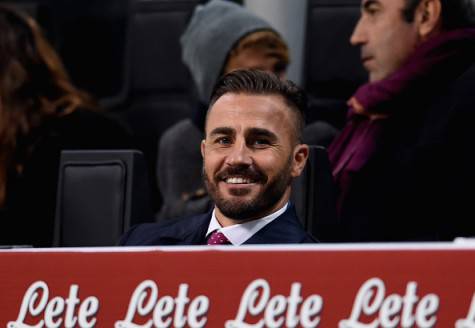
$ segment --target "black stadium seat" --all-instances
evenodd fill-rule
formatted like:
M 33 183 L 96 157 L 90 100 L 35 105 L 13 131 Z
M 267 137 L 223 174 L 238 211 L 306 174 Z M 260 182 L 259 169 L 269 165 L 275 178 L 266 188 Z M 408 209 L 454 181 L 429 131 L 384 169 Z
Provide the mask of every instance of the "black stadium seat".
M 367 81 L 367 74 L 361 64 L 358 48 L 351 46 L 349 40 L 360 13 L 360 0 L 308 0 L 308 7 L 307 25 L 306 34 L 306 54 L 304 74 L 305 87 L 311 98 L 310 104 L 311 108 L 307 116 L 309 122 L 319 119 L 328 121 L 338 127 L 342 125 L 346 111 L 346 101 L 359 86 Z
M 49 37 L 58 51 L 72 79 L 77 86 L 88 91 L 101 101 L 111 101 L 108 99 L 115 99 L 125 92 L 126 79 L 124 67 L 127 24 L 127 17 L 129 9 L 129 0 L 42 0 L 48 3 L 49 11 L 44 20 L 39 22 L 44 26 Z
M 151 166 L 155 167 L 157 144 L 158 139 L 164 130 L 179 120 L 190 116 L 192 108 L 192 83 L 188 72 L 181 60 L 181 48 L 178 40 L 185 28 L 192 11 L 199 1 L 153 0 L 138 0 L 133 2 L 129 19 L 129 24 L 127 52 L 128 92 L 124 107 L 123 117 L 135 135 Z
M 182 119 L 190 116 L 193 107 L 192 82 L 190 75 L 181 60 L 181 47 L 179 43 L 179 39 L 186 26 L 193 9 L 200 2 L 196 0 L 132 0 L 128 21 L 126 64 L 127 85 L 125 98 L 119 108 L 113 109 L 127 125 L 134 135 L 138 146 L 143 152 L 147 161 L 150 176 L 155 176 L 158 142 L 161 135 L 169 126 Z M 158 211 L 158 191 L 154 185 L 154 207 Z
M 87 151 L 63 151 L 61 156 L 55 224 L 54 247 L 67 246 L 71 247 L 82 246 L 112 246 L 116 244 L 120 236 L 132 225 L 153 219 L 150 203 L 149 190 L 149 181 L 142 154 L 134 150 L 89 150 Z
M 325 148 L 318 146 L 310 146 L 309 157 L 305 168 L 301 175 L 293 181 L 291 200 L 295 205 L 298 216 L 307 231 L 323 242 L 335 240 L 335 238 L 338 234 L 338 223 L 336 217 L 336 186 L 333 181 L 327 151 Z
M 193 106 L 192 83 L 189 73 L 181 60 L 181 49 L 179 39 L 186 26 L 195 6 L 202 1 L 195 0 L 49 0 L 51 10 L 50 21 L 45 24 L 75 83 L 93 94 L 110 113 L 120 119 L 131 131 L 138 147 L 144 154 L 150 176 L 155 176 L 154 172 L 157 155 L 158 141 L 163 131 L 176 122 L 190 116 Z M 160 203 L 156 186 L 152 186 L 154 209 L 158 209 Z

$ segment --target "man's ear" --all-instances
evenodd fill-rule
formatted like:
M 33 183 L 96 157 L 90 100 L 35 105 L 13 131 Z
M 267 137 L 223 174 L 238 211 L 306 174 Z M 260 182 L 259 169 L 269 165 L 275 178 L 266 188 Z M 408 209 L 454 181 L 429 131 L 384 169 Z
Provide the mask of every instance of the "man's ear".
M 202 158 L 204 159 L 205 155 L 204 157 L 205 152 L 206 142 L 204 138 L 201 142 L 200 146 Z
M 422 0 L 417 9 L 415 15 L 415 22 L 418 27 L 418 32 L 421 40 L 425 40 L 429 37 L 435 33 L 439 32 L 442 27 L 442 9 L 441 0 Z
M 296 177 L 300 176 L 304 168 L 309 155 L 309 146 L 305 144 L 300 144 L 295 147 L 293 154 L 292 166 L 291 171 L 291 176 L 295 178 Z

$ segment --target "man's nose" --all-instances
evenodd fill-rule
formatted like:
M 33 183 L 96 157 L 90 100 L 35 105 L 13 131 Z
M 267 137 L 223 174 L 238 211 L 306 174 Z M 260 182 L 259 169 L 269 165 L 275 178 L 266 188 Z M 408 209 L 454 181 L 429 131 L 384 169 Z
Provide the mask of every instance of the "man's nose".
M 363 45 L 361 44 L 367 43 L 365 30 L 363 25 L 364 25 L 361 18 L 360 18 L 357 23 L 350 38 L 350 43 L 354 46 Z
M 230 151 L 227 156 L 225 162 L 226 164 L 231 166 L 242 165 L 251 165 L 253 161 L 252 160 L 251 152 L 249 148 L 247 146 L 246 142 L 242 141 L 240 142 L 235 142 L 230 150 Z

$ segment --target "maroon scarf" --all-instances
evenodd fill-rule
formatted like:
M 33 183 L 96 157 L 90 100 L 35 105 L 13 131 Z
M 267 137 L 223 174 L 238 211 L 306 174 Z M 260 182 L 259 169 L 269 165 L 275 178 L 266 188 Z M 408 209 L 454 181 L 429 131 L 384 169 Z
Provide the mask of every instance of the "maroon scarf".
M 401 99 L 407 99 L 407 94 L 421 88 L 428 90 L 427 85 L 450 81 L 460 75 L 475 58 L 475 29 L 463 29 L 445 32 L 425 42 L 418 47 L 402 67 L 384 80 L 363 85 L 348 102 L 349 108 L 347 124 L 340 135 L 333 142 L 328 149 L 333 172 L 333 176 L 340 188 L 340 204 L 350 185 L 352 173 L 360 171 L 370 159 L 379 146 L 379 137 L 383 131 L 384 121 L 392 116 L 396 107 L 399 112 L 405 107 L 391 105 Z

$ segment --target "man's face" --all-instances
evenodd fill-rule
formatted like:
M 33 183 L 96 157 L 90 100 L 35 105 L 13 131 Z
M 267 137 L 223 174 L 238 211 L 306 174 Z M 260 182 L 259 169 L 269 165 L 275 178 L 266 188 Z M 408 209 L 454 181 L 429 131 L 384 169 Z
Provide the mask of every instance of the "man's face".
M 350 41 L 354 45 L 361 46 L 361 59 L 364 66 L 369 71 L 369 78 L 371 82 L 382 80 L 395 71 L 401 66 L 412 52 L 419 41 L 416 24 L 409 23 L 405 21 L 402 15 L 402 11 L 405 6 L 405 0 L 362 0 L 362 14 L 356 26 Z
M 204 163 L 203 173 L 207 189 L 216 204 L 217 210 L 230 219 L 242 221 L 249 220 L 268 215 L 282 206 L 287 202 L 290 194 L 290 185 L 292 178 L 299 175 L 305 163 L 307 152 L 302 158 L 300 150 L 305 145 L 296 145 L 293 114 L 279 95 L 256 95 L 227 93 L 218 99 L 209 111 L 206 127 L 206 137 L 201 146 Z
M 279 78 L 284 79 L 285 77 L 285 66 L 280 59 L 275 56 L 271 55 L 266 51 L 262 49 L 258 48 L 246 48 L 240 50 L 237 55 L 231 56 L 226 64 L 224 71 L 224 75 L 238 69 L 256 69 L 276 74 Z

